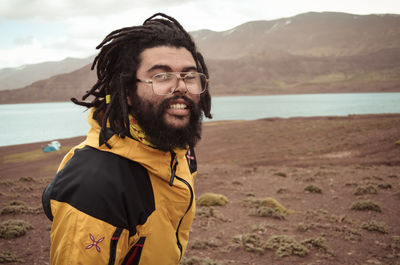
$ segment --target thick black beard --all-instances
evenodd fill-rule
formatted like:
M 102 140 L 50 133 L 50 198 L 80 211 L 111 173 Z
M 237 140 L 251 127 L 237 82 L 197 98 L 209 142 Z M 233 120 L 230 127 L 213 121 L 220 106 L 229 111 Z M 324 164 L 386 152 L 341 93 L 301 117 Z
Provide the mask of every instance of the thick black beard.
M 166 99 L 156 106 L 149 102 L 139 98 L 136 94 L 131 101 L 132 105 L 129 109 L 146 135 L 146 139 L 159 149 L 163 151 L 169 151 L 175 148 L 180 148 L 185 149 L 187 146 L 194 147 L 201 138 L 202 113 L 197 103 L 196 104 L 190 99 L 183 95 L 179 95 Z M 186 127 L 177 128 L 166 123 L 163 117 L 169 106 L 169 101 L 178 99 L 182 99 L 186 101 L 187 106 L 190 111 L 190 120 Z

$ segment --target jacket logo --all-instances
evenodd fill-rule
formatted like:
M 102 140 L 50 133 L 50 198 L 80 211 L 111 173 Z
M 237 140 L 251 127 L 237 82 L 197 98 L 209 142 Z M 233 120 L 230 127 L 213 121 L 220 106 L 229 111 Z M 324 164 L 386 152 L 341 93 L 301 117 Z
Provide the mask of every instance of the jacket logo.
M 89 235 L 89 236 L 91 240 L 93 243 L 88 245 L 85 249 L 92 249 L 90 248 L 95 247 L 97 251 L 97 252 L 101 252 L 101 248 L 97 245 L 100 243 L 104 240 L 104 237 L 103 237 L 96 241 L 94 237 L 90 232 Z

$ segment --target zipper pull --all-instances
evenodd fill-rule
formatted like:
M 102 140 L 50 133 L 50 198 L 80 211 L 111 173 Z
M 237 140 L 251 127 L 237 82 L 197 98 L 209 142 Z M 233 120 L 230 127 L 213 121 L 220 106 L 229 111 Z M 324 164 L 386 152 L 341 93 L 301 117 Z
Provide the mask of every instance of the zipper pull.
M 171 156 L 171 161 L 170 165 L 171 171 L 171 175 L 169 185 L 172 186 L 173 186 L 173 182 L 175 178 L 176 174 L 176 170 L 178 163 L 177 158 L 175 152 L 171 151 L 170 150 Z

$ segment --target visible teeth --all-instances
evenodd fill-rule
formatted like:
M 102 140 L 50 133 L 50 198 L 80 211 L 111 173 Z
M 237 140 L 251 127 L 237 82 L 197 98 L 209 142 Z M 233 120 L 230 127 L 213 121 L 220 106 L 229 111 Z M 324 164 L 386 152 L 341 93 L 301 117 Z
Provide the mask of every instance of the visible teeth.
M 171 107 L 169 108 L 174 109 L 185 109 L 186 108 L 186 104 L 173 104 L 169 106 Z

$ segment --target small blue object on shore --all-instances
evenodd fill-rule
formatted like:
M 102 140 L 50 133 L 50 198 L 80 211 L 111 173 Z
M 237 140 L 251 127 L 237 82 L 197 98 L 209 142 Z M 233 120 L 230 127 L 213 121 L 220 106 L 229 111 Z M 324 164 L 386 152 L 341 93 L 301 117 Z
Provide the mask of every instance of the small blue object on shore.
M 60 142 L 56 141 L 53 141 L 50 143 L 45 147 L 43 149 L 44 152 L 50 152 L 60 150 L 61 146 Z

